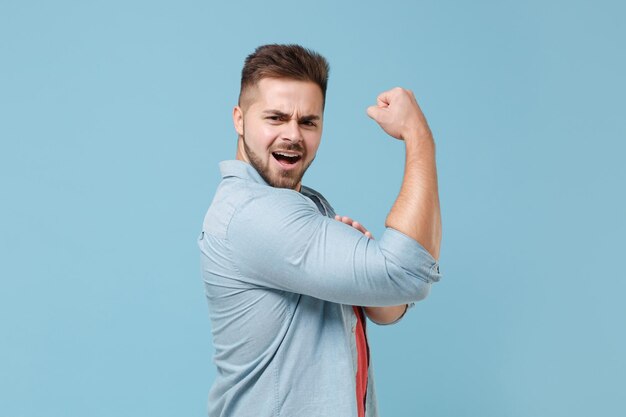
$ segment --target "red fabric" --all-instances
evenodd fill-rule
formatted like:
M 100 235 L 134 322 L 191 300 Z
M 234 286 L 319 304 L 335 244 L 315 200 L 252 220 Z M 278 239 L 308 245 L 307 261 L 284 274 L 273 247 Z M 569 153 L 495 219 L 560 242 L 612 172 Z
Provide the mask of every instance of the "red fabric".
M 358 365 L 356 377 L 356 392 L 358 412 L 358 417 L 364 417 L 365 413 L 365 400 L 367 392 L 368 369 L 369 361 L 369 351 L 365 331 L 365 319 L 361 307 L 353 306 L 353 308 L 357 318 L 357 323 L 355 332 L 357 351 L 357 359 Z

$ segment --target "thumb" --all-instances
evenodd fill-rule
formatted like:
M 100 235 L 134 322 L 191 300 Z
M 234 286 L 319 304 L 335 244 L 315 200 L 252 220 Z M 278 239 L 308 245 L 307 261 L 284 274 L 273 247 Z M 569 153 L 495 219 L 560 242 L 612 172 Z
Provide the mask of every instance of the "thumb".
M 382 108 L 378 106 L 371 106 L 367 108 L 367 115 L 374 120 L 377 121 L 379 120 L 385 110 L 385 109 Z

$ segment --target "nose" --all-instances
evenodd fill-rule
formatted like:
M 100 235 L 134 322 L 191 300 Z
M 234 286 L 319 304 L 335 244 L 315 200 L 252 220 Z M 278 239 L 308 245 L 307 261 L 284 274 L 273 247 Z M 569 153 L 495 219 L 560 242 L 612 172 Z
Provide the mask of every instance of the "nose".
M 283 139 L 293 142 L 299 142 L 303 140 L 301 129 L 301 127 L 297 119 L 293 119 L 284 124 L 284 129 L 282 133 Z

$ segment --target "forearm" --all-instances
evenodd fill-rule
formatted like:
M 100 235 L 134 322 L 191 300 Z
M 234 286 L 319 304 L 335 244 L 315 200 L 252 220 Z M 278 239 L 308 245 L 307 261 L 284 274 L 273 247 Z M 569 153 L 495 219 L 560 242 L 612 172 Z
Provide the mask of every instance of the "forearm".
M 385 225 L 403 233 L 420 243 L 435 259 L 439 258 L 441 235 L 441 219 L 435 156 L 435 144 L 429 132 L 425 134 L 416 133 L 404 138 L 406 153 L 404 177 L 400 192 L 394 204 L 387 217 Z
M 395 322 L 403 316 L 408 308 L 408 304 L 403 304 L 397 306 L 375 307 L 364 307 L 365 314 L 374 322 L 378 324 L 390 324 Z

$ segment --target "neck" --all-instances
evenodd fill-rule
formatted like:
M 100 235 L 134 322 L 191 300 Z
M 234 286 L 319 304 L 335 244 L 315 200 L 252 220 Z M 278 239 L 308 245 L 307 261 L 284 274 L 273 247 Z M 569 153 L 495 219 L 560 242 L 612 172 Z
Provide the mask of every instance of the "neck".
M 250 162 L 245 151 L 243 140 L 244 139 L 240 136 L 239 136 L 237 144 L 237 149 L 235 159 L 250 163 Z

